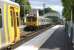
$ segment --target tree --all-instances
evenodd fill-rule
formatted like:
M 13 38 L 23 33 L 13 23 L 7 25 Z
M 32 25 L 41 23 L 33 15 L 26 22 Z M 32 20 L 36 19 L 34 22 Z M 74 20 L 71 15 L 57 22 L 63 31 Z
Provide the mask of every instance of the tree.
M 65 17 L 67 21 L 72 20 L 70 19 L 71 17 L 71 10 L 74 10 L 73 6 L 74 8 L 74 0 L 62 0 L 62 5 L 64 6 L 63 13 L 62 13 L 64 17 Z M 74 15 L 73 16 L 73 21 L 74 19 Z M 74 14 L 74 12 L 72 13 Z
M 55 11 L 48 7 L 49 8 L 42 9 L 44 10 L 39 9 L 39 12 L 40 16 L 50 12 L 57 12 Z
M 24 15 L 24 14 L 28 14 L 31 9 L 31 8 L 30 4 L 28 0 L 16 0 L 14 1 L 20 4 L 20 14 L 22 18 Z
M 44 11 L 44 13 L 53 12 L 53 10 L 52 9 L 48 7 L 49 8 L 45 8 Z

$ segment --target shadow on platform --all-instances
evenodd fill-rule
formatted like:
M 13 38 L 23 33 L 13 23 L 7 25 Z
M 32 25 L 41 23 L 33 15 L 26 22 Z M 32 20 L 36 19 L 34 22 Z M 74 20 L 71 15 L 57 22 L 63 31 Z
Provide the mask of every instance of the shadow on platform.
M 60 28 L 56 30 L 52 36 L 43 44 L 39 50 L 74 50 L 72 47 L 72 46 L 69 40 L 68 34 L 65 32 L 64 27 L 60 27 Z

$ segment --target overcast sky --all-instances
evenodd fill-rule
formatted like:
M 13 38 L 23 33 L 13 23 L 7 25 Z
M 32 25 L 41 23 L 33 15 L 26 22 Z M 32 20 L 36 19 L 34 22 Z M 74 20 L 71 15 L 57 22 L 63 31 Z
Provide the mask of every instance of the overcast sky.
M 52 9 L 57 11 L 61 13 L 63 8 L 62 5 L 61 0 L 29 0 L 30 4 L 31 4 L 32 8 L 37 8 L 42 9 L 43 7 L 44 2 L 46 6 L 44 7 L 48 7 L 52 8 Z

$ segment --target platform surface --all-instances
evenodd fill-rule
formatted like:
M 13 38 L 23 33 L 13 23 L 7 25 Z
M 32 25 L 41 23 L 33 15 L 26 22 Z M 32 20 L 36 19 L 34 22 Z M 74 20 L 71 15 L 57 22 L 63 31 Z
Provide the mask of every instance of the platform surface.
M 72 42 L 71 44 L 70 39 L 67 32 L 66 33 L 64 27 L 61 27 L 57 29 L 49 39 L 48 37 L 48 40 L 41 46 L 39 50 L 74 50 L 72 46 Z
M 65 27 L 62 25 L 57 25 L 49 29 L 37 36 L 27 42 L 26 42 L 22 45 L 14 49 L 15 50 L 39 50 L 40 47 L 46 42 L 48 38 L 50 38 L 53 33 L 60 27 Z

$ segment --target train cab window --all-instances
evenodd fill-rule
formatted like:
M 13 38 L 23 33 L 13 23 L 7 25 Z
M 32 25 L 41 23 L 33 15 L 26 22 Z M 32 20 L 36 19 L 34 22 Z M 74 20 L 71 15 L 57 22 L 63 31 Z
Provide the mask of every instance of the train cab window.
M 28 18 L 27 16 L 27 21 L 32 21 L 34 22 L 38 19 L 36 17 L 30 16 Z
M 0 8 L 0 28 L 2 28 L 2 13 Z
M 27 21 L 31 21 L 31 17 L 27 17 Z
M 32 17 L 32 21 L 36 22 L 35 21 L 37 20 L 36 17 Z

